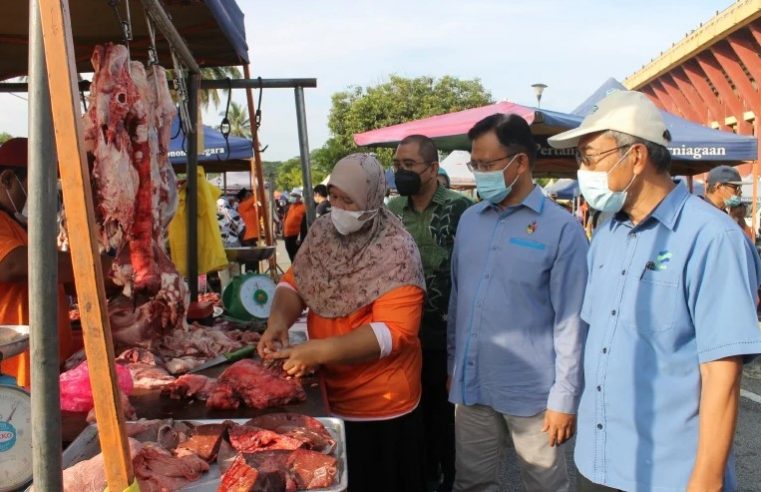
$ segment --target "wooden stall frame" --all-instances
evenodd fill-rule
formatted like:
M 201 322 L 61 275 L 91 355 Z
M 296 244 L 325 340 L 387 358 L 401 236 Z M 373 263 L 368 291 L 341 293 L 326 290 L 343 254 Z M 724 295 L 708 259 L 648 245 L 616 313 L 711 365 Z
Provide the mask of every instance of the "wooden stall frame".
M 113 346 L 104 287 L 104 277 L 96 239 L 93 201 L 88 165 L 83 144 L 83 135 L 70 13 L 68 0 L 40 0 L 40 12 L 50 91 L 52 114 L 63 194 L 69 229 L 80 232 L 70 235 L 70 248 L 80 309 L 85 349 L 90 370 L 90 378 L 107 482 L 111 491 L 121 491 L 127 489 L 133 481 L 134 477 L 116 381 Z

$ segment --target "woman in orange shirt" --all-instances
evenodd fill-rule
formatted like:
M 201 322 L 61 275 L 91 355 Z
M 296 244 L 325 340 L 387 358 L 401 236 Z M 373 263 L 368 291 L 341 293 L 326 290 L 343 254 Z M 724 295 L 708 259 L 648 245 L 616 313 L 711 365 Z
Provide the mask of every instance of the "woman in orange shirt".
M 331 414 L 346 420 L 350 490 L 366 492 L 381 491 L 423 491 L 422 462 L 423 448 L 419 410 L 420 391 L 421 351 L 418 335 L 425 286 L 419 254 L 412 238 L 401 223 L 383 204 L 385 180 L 382 168 L 375 158 L 366 154 L 353 154 L 336 163 L 328 185 L 332 208 L 331 213 L 321 217 L 313 224 L 293 265 L 277 288 L 267 329 L 258 347 L 261 357 L 285 359 L 283 368 L 292 376 L 301 376 L 319 367 Z M 309 308 L 307 323 L 310 341 L 294 347 L 288 347 L 288 330 L 305 307 Z

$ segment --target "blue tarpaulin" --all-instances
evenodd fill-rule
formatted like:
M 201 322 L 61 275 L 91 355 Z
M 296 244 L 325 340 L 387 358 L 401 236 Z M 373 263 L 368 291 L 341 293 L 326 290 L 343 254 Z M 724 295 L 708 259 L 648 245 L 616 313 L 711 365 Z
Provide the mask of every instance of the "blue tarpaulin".
M 721 163 L 727 163 L 750 160 L 755 160 L 757 156 L 757 141 L 755 137 L 740 135 L 707 127 L 664 111 L 660 111 L 672 137 L 672 141 L 669 149 L 674 160 L 683 161 L 693 161 L 694 165 L 686 165 L 691 168 L 695 167 L 698 172 L 702 172 Z M 610 78 L 587 99 L 572 112 L 585 117 L 602 98 L 614 91 L 627 89 L 615 78 Z M 700 164 L 702 161 L 712 161 L 712 163 Z M 690 172 L 686 174 L 695 174 L 695 172 Z
M 204 125 L 204 152 L 198 154 L 198 163 L 250 160 L 253 156 L 253 150 L 251 141 L 245 138 L 230 136 L 226 142 L 223 135 L 217 130 L 209 126 Z M 188 141 L 179 124 L 179 118 L 175 118 L 172 125 L 172 136 L 169 153 L 170 160 L 173 165 L 182 165 L 187 163 L 187 149 Z
M 564 178 L 563 179 L 559 179 L 548 185 L 544 189 L 546 195 L 556 197 L 560 199 L 573 199 L 579 196 L 580 192 L 577 180 Z

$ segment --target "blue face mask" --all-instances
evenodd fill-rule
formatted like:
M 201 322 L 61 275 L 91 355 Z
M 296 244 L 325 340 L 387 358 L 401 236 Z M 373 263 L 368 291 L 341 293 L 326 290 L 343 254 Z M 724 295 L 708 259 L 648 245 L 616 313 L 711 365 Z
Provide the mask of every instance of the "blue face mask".
M 734 195 L 729 198 L 725 200 L 725 206 L 729 208 L 735 207 L 741 204 L 742 202 L 740 197 L 736 195 Z
M 510 185 L 505 185 L 504 173 L 514 161 L 516 157 L 521 154 L 516 154 L 504 168 L 498 171 L 484 172 L 473 172 L 476 182 L 478 194 L 481 198 L 490 202 L 496 205 L 502 202 L 511 192 L 514 185 L 520 176 L 517 176 Z

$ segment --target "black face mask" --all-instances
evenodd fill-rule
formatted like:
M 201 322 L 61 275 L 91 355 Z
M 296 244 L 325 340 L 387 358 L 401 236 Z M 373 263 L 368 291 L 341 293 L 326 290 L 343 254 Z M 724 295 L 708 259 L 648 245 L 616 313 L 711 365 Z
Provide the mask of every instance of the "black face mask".
M 417 194 L 422 186 L 420 175 L 412 171 L 400 169 L 395 172 L 394 178 L 397 190 L 401 196 L 409 196 Z

